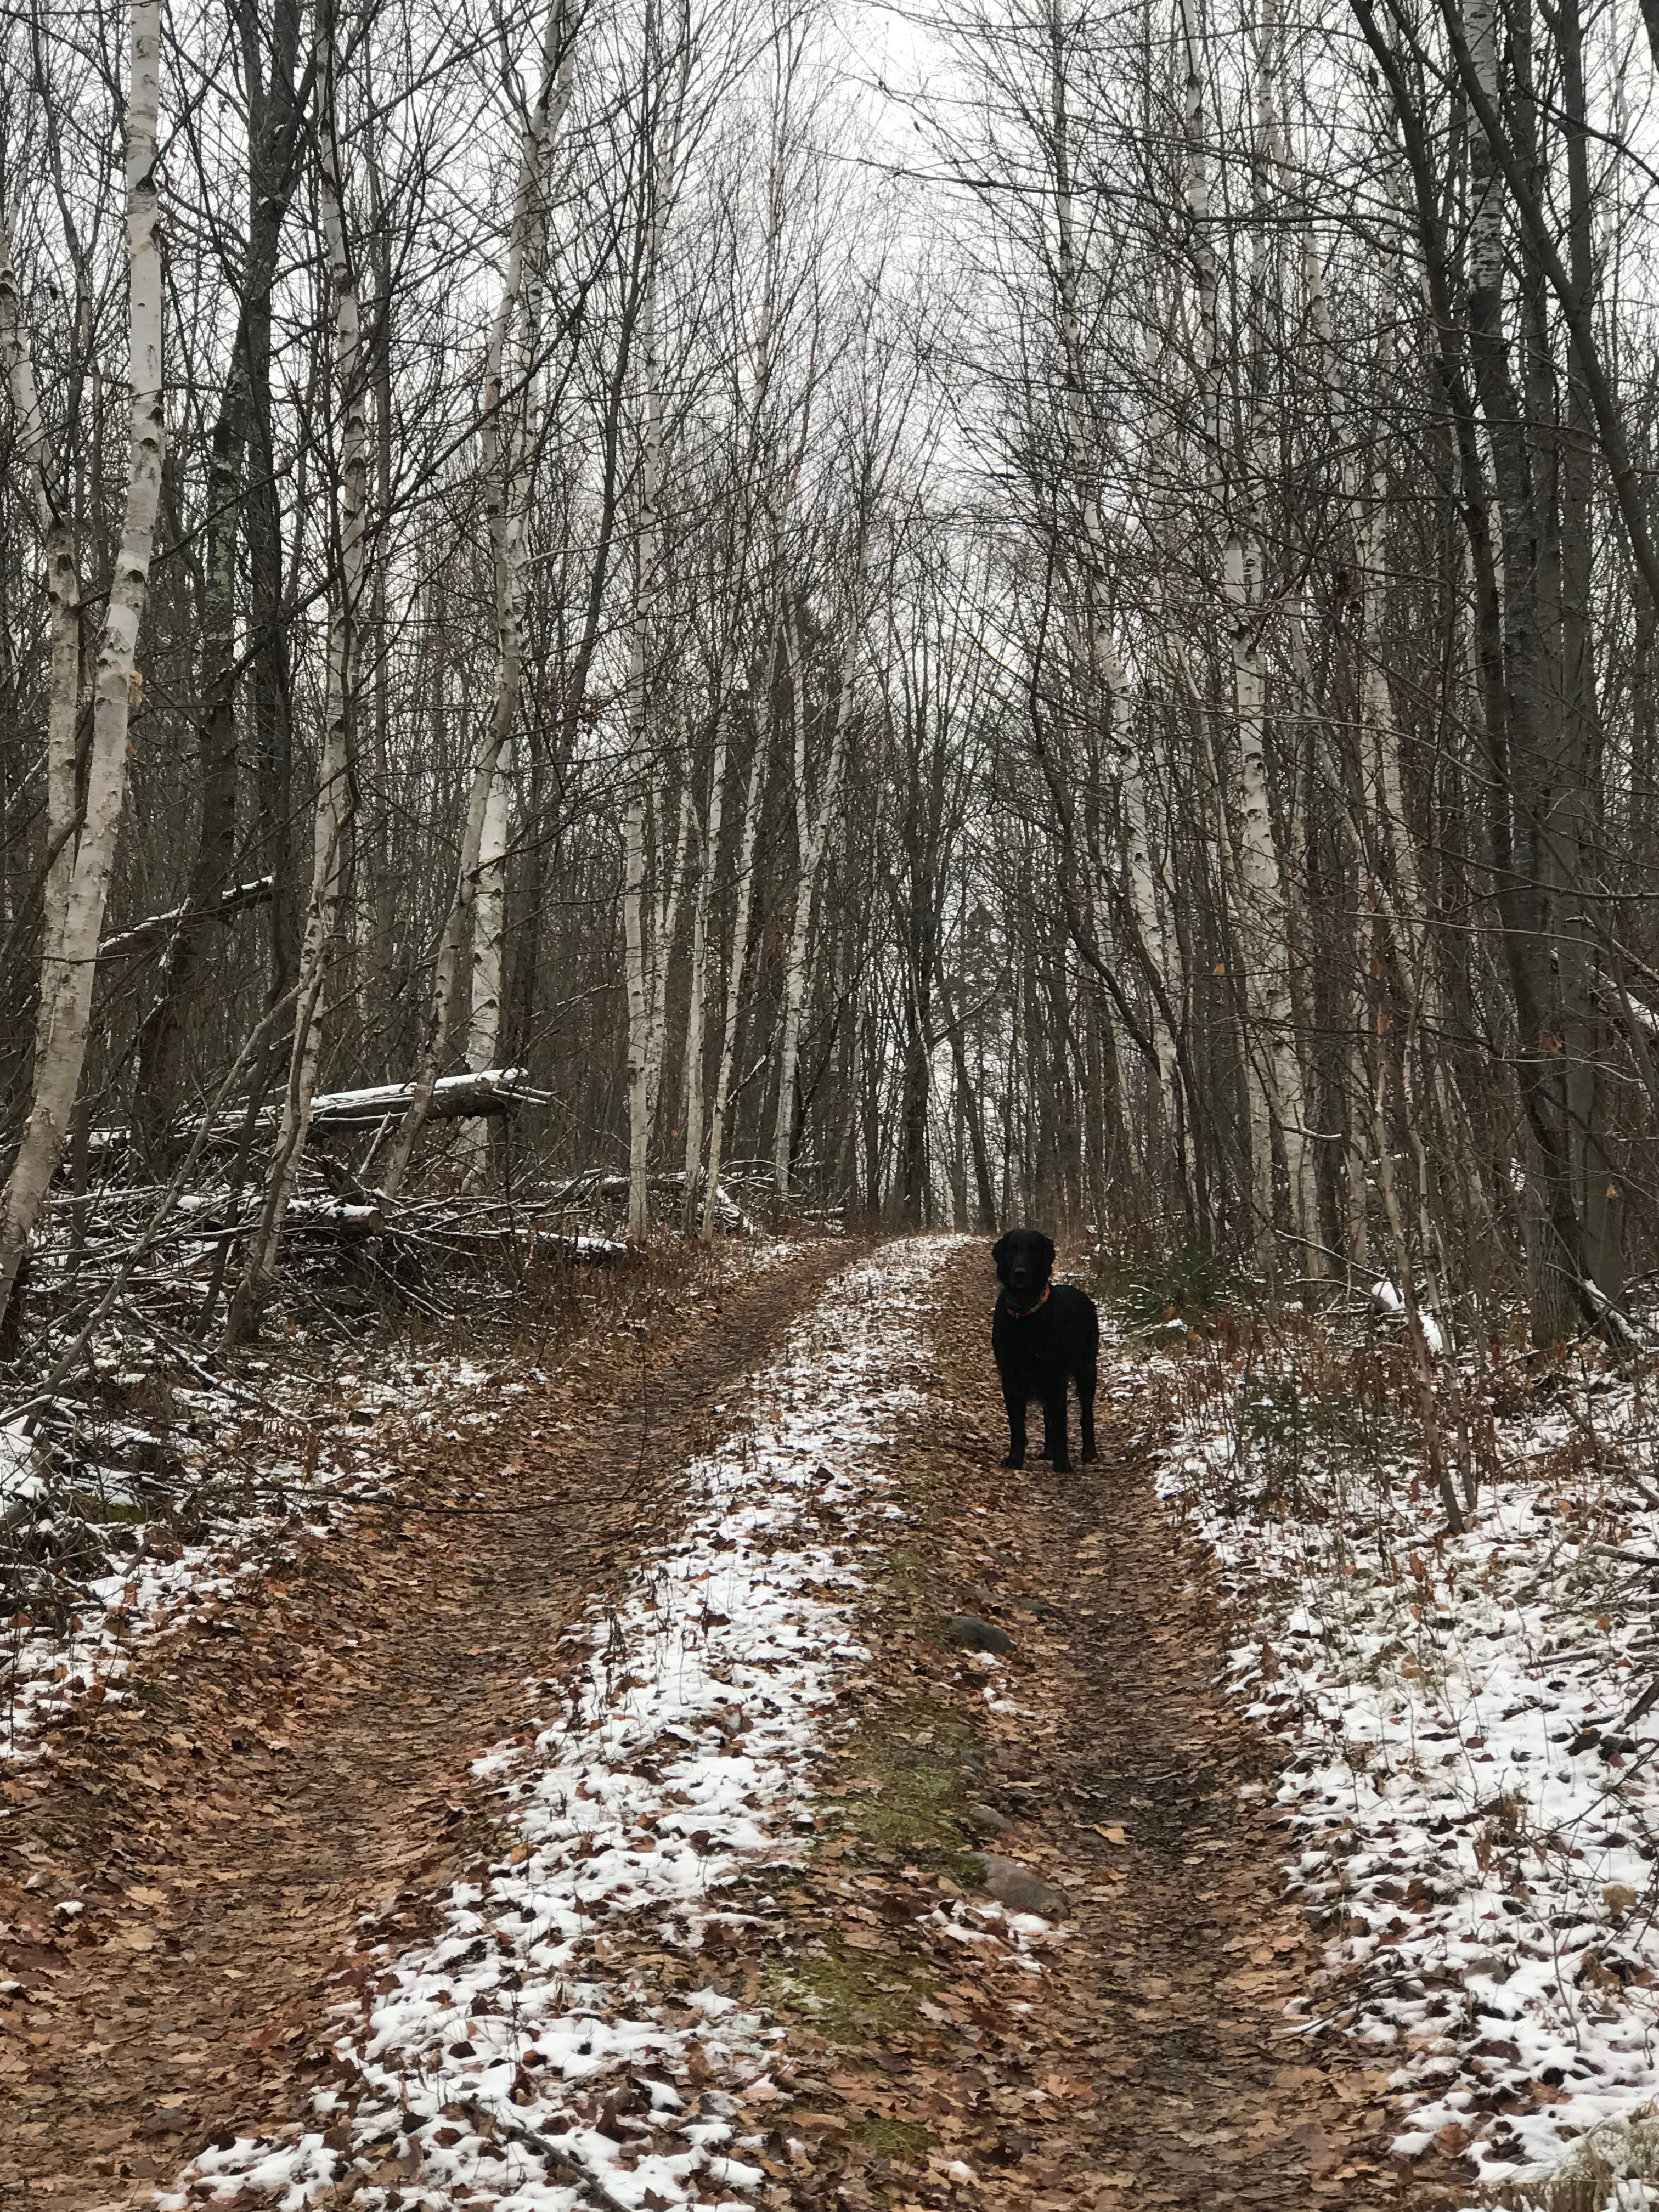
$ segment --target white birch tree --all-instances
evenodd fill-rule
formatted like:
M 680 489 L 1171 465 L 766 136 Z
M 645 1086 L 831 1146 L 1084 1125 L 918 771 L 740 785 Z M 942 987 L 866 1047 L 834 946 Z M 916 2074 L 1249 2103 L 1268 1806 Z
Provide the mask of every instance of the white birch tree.
M 312 836 L 312 872 L 296 984 L 295 1022 L 273 1151 L 244 1269 L 227 1315 L 224 1340 L 228 1346 L 255 1334 L 277 1278 L 283 1232 L 309 1132 L 323 1037 L 330 969 L 335 956 L 350 801 L 349 737 L 357 678 L 360 620 L 367 573 L 369 458 L 368 379 L 364 371 L 356 271 L 346 228 L 345 198 L 331 100 L 319 137 L 318 194 L 332 316 L 332 381 L 340 413 L 337 570 L 330 599 L 325 722 Z
M 863 616 L 863 574 L 869 516 L 861 501 L 837 667 L 835 708 L 816 798 L 812 793 L 809 772 L 808 714 L 799 617 L 793 608 L 785 611 L 784 631 L 792 705 L 792 755 L 798 860 L 785 970 L 777 1097 L 773 1139 L 774 1189 L 781 1204 L 790 1199 L 796 1082 L 802 1024 L 809 975 L 812 920 L 827 836 L 839 802 L 855 704 Z
M 90 746 L 78 829 L 74 801 L 76 694 L 70 670 L 75 551 L 54 521 L 48 532 L 49 587 L 54 607 L 52 693 L 48 732 L 52 837 L 62 840 L 52 865 L 29 1117 L 0 1205 L 0 1318 L 4 1318 L 29 1242 L 43 1214 L 79 1089 L 85 1060 L 101 932 L 128 783 L 130 717 L 143 692 L 136 652 L 147 598 L 166 445 L 163 390 L 163 279 L 157 240 L 161 0 L 135 0 L 130 20 L 130 70 L 125 108 L 127 311 L 130 395 L 128 476 L 120 538 L 97 649 Z M 36 482 L 55 518 L 14 280 L 0 305 L 0 340 L 7 352 L 8 381 Z
M 674 52 L 662 52 L 659 9 L 653 0 L 646 13 L 646 66 L 641 89 L 641 296 L 637 338 L 641 388 L 623 770 L 623 910 L 627 1036 L 626 1089 L 629 1121 L 628 1234 L 637 1239 L 649 1224 L 649 1160 L 660 1074 L 667 966 L 690 831 L 690 781 L 683 790 L 677 842 L 669 846 L 662 776 L 665 749 L 656 739 L 653 666 L 665 597 L 661 517 L 665 461 L 665 408 L 660 323 L 665 252 L 681 175 L 692 40 L 690 20 L 682 15 Z M 648 842 L 654 821 L 659 866 L 653 888 Z
M 470 777 L 455 883 L 441 936 L 410 1096 L 382 1177 L 389 1196 L 400 1191 L 443 1067 L 461 951 L 471 925 L 473 988 L 466 1064 L 474 1071 L 492 1066 L 500 1033 L 506 852 L 507 847 L 508 768 L 523 675 L 523 623 L 530 477 L 536 446 L 538 328 L 526 304 L 534 297 L 534 270 L 544 247 L 550 204 L 550 163 L 571 96 L 579 22 L 559 0 L 547 17 L 536 92 L 523 132 L 501 297 L 489 330 L 482 397 L 481 466 L 490 550 L 495 629 L 495 672 L 492 706 Z M 478 1131 L 472 1164 L 475 1176 L 487 1160 L 487 1136 Z

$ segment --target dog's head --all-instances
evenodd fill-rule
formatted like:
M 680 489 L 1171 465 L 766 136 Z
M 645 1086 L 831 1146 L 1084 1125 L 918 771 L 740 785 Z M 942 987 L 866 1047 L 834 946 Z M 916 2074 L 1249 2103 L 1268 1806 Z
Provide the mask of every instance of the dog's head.
M 992 1255 L 1000 1280 L 1016 1300 L 1023 1302 L 1038 1297 L 1048 1279 L 1055 1255 L 1055 1246 L 1045 1234 L 1028 1227 L 1018 1227 L 1006 1231 L 994 1246 Z

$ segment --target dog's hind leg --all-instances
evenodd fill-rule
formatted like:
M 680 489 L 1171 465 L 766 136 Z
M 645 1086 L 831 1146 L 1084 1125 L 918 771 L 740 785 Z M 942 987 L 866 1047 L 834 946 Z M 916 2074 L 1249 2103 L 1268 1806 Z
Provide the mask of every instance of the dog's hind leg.
M 1072 1472 L 1067 1441 L 1067 1400 L 1063 1382 L 1059 1396 L 1044 1401 L 1045 1432 L 1054 1472 L 1062 1474 Z
M 1025 1399 L 1005 1385 L 1004 1394 L 1010 1433 L 1009 1450 L 1002 1463 L 1006 1468 L 1019 1468 L 1024 1467 L 1027 1447 L 1027 1410 Z
M 1097 1457 L 1095 1431 L 1095 1401 L 1097 1388 L 1097 1370 L 1092 1359 L 1087 1366 L 1080 1370 L 1077 1377 L 1079 1401 L 1081 1429 L 1081 1461 L 1085 1463 L 1094 1462 Z

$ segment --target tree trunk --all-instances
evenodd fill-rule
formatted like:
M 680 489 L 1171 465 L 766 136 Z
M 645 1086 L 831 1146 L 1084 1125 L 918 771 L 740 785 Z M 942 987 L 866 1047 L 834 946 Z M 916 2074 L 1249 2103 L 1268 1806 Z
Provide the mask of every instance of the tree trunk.
M 338 566 L 330 610 L 325 722 L 313 823 L 312 881 L 299 961 L 295 1023 L 278 1127 L 259 1217 L 226 1320 L 224 1343 L 230 1347 L 256 1334 L 277 1278 L 283 1228 L 308 1133 L 323 1034 L 324 1001 L 337 922 L 345 831 L 349 812 L 349 730 L 356 680 L 358 631 L 366 564 L 368 452 L 368 389 L 361 357 L 361 322 L 355 271 L 347 239 L 337 149 L 331 116 L 325 119 L 319 149 L 319 199 L 334 308 L 334 368 L 341 409 Z
M 721 1164 L 741 1011 L 741 1000 L 750 933 L 756 852 L 771 751 L 772 732 L 757 729 L 745 793 L 734 896 L 733 939 L 726 977 L 725 1009 L 714 1097 L 710 1118 L 708 1169 L 701 1228 L 701 1241 L 711 1243 L 716 1231 Z
M 1563 1045 L 1552 939 L 1552 890 L 1560 888 L 1560 850 L 1555 819 L 1554 753 L 1542 694 L 1546 659 L 1539 580 L 1550 558 L 1542 542 L 1547 526 L 1534 489 L 1526 410 L 1515 384 L 1504 321 L 1504 185 L 1498 151 L 1486 130 L 1475 127 L 1470 139 L 1472 203 L 1468 289 L 1471 355 L 1490 444 L 1501 526 L 1503 580 L 1501 641 L 1494 639 L 1502 683 L 1504 720 L 1498 733 L 1508 771 L 1494 797 L 1495 854 L 1504 951 L 1520 1036 L 1516 1072 L 1535 1152 L 1538 1208 L 1541 1229 L 1533 1292 L 1532 1334 L 1541 1346 L 1568 1335 L 1585 1301 L 1580 1224 L 1573 1198 Z M 1494 0 L 1473 0 L 1467 21 L 1474 76 L 1492 108 L 1498 100 L 1498 42 Z
M 1128 707 L 1129 680 L 1112 640 L 1108 598 L 1108 556 L 1097 483 L 1098 439 L 1089 420 L 1079 299 L 1063 32 L 1058 8 L 1051 7 L 1049 22 L 1057 293 L 1064 373 L 1063 417 L 1068 465 L 1082 523 L 1078 545 L 1082 572 L 1085 690 L 1098 773 L 1109 773 L 1121 794 L 1126 833 L 1123 857 L 1131 950 L 1147 984 L 1145 1021 L 1151 1044 L 1155 1115 L 1178 1136 L 1181 1127 L 1176 1041 L 1168 1015 L 1170 995 L 1164 964 L 1142 753 L 1120 726 Z M 1106 872 L 1097 840 L 1091 839 L 1088 857 L 1101 894 Z
M 260 872 L 271 874 L 269 1007 L 276 1004 L 295 981 L 299 956 L 296 812 L 293 787 L 292 717 L 281 498 L 278 489 L 272 372 L 272 286 L 252 273 L 276 270 L 282 222 L 293 191 L 291 168 L 299 158 L 314 61 L 297 88 L 295 76 L 301 31 L 301 0 L 273 0 L 269 13 L 269 75 L 262 38 L 266 15 L 256 0 L 231 0 L 249 101 L 247 281 L 241 297 L 247 374 L 248 441 L 244 508 L 249 580 L 247 654 L 263 852 Z
M 280 233 L 297 178 L 303 111 L 294 82 L 301 24 L 297 9 L 283 5 L 272 18 L 272 97 L 262 105 L 251 87 L 250 171 L 254 188 L 237 323 L 224 394 L 211 438 L 201 565 L 202 637 L 198 751 L 201 765 L 201 799 L 196 854 L 186 905 L 164 955 L 157 997 L 140 1028 L 131 1111 L 134 1141 L 159 1178 L 169 1173 L 177 1146 L 167 1139 L 168 1121 L 179 1100 L 187 1022 L 205 977 L 222 894 L 231 881 L 235 862 L 239 758 L 235 708 L 240 662 L 237 617 L 238 550 L 255 380 L 255 326 L 269 316 Z
M 628 1047 L 626 1081 L 629 1118 L 628 1234 L 642 1237 L 649 1225 L 648 1169 L 659 1050 L 659 993 L 665 989 L 666 951 L 651 924 L 662 908 L 650 896 L 647 826 L 660 768 L 651 734 L 652 651 L 662 592 L 660 521 L 664 465 L 664 403 L 659 355 L 658 320 L 662 255 L 677 185 L 679 112 L 669 118 L 666 149 L 654 137 L 664 118 L 649 114 L 655 104 L 649 80 L 661 64 L 648 22 L 644 128 L 652 138 L 644 160 L 641 220 L 641 294 L 638 327 L 643 411 L 638 467 L 629 667 L 626 687 L 627 744 L 624 765 L 623 896 Z M 680 54 L 680 98 L 683 104 L 690 44 Z M 659 864 L 666 866 L 663 838 L 659 835 Z
M 473 1069 L 493 1065 L 500 1036 L 507 811 L 505 778 L 521 687 L 528 476 L 533 453 L 536 374 L 534 319 L 526 343 L 517 343 L 519 321 L 533 260 L 541 250 L 548 220 L 547 162 L 569 102 L 574 55 L 574 35 L 562 7 L 555 7 L 547 20 L 538 94 L 523 137 L 502 293 L 489 332 L 482 398 L 482 470 L 490 546 L 496 635 L 495 683 L 490 718 L 471 778 L 454 886 L 441 939 L 410 1098 L 381 1181 L 389 1196 L 402 1188 L 445 1058 L 461 951 L 471 922 L 473 999 L 467 1066 Z M 488 1133 L 476 1138 L 475 1177 L 488 1165 Z
M 0 230 L 0 363 L 10 398 L 17 443 L 28 467 L 43 542 L 45 583 L 51 608 L 51 655 L 47 706 L 46 866 L 42 884 L 41 966 L 35 1048 L 37 1059 L 49 1041 L 49 1018 L 64 980 L 58 948 L 64 930 L 76 860 L 77 738 L 82 692 L 81 581 L 69 488 L 60 482 L 45 416 L 40 410 L 19 287 L 12 263 L 9 223 Z
M 850 732 L 859 631 L 857 600 L 848 611 L 840 665 L 840 686 L 832 731 L 816 809 L 811 803 L 806 773 L 806 724 L 803 663 L 796 618 L 787 611 L 785 617 L 792 705 L 798 863 L 793 918 L 786 966 L 777 1105 L 773 1144 L 774 1188 L 781 1204 L 789 1200 L 796 1079 L 803 1014 L 808 977 L 811 923 L 820 866 L 829 828 L 837 804 Z
M 161 0 L 133 0 L 125 126 L 130 417 L 129 472 L 121 538 L 100 639 L 82 823 L 62 889 L 62 922 L 43 962 L 41 1006 L 29 1118 L 0 1204 L 0 1326 L 47 1194 L 69 1127 L 85 1060 L 97 956 L 127 785 L 130 719 L 143 690 L 135 657 L 147 596 L 166 440 L 162 378 L 162 275 L 156 237 Z M 55 673 L 68 581 L 60 567 L 53 580 Z M 58 735 L 65 702 L 54 696 L 49 734 Z

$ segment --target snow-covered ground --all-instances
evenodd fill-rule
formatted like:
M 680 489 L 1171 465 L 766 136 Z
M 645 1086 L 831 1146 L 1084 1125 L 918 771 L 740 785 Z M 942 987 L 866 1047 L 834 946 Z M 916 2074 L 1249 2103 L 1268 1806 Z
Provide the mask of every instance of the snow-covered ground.
M 33 1541 L 53 1538 L 55 1510 L 72 1524 L 83 1501 L 95 1498 L 100 1516 L 115 1504 L 121 1522 L 109 1534 L 130 1550 L 126 1561 L 81 1586 L 66 1633 L 15 1614 L 0 1620 L 0 1763 L 51 1756 L 43 1727 L 78 1698 L 119 1702 L 136 1648 L 215 1601 L 227 1601 L 297 1534 L 325 1536 L 340 1527 L 354 1505 L 383 1489 L 401 1443 L 427 1435 L 489 1434 L 508 1402 L 549 1379 L 532 1364 L 404 1353 L 372 1344 L 346 1355 L 326 1382 L 258 1359 L 242 1370 L 242 1386 L 169 1389 L 167 1436 L 189 1485 L 212 1482 L 220 1498 L 234 1498 L 239 1488 L 256 1501 L 250 1509 L 210 1510 L 202 1541 L 181 1546 L 173 1536 L 167 1511 L 178 1504 L 179 1479 L 152 1482 L 123 1465 L 68 1464 L 55 1449 L 28 1437 L 20 1422 L 0 1427 L 0 1515 L 29 1503 Z M 715 1265 L 721 1280 L 732 1281 L 781 1266 L 804 1249 L 798 1242 L 777 1239 L 719 1247 Z M 143 1425 L 118 1423 L 106 1441 L 111 1457 L 155 1449 L 156 1436 Z
M 327 1536 L 357 1501 L 377 1493 L 387 1480 L 392 1445 L 400 1437 L 465 1428 L 486 1432 L 499 1419 L 501 1403 L 546 1378 L 534 1369 L 513 1376 L 463 1358 L 419 1361 L 389 1353 L 340 1372 L 323 1401 L 302 1377 L 276 1382 L 283 1409 L 267 1426 L 289 1437 L 259 1453 L 257 1490 L 264 1504 L 252 1511 L 216 1516 L 204 1540 L 183 1547 L 170 1540 L 166 1520 L 145 1518 L 165 1492 L 121 1467 L 55 1466 L 51 1454 L 11 1430 L 0 1431 L 0 1509 L 26 1498 L 46 1509 L 32 1529 L 37 1540 L 52 1534 L 54 1502 L 72 1516 L 78 1499 L 89 1496 L 126 1509 L 123 1528 L 135 1556 L 83 1586 L 66 1635 L 17 1620 L 0 1631 L 0 1656 L 8 1677 L 0 1691 L 0 1761 L 50 1755 L 40 1728 L 79 1698 L 120 1701 L 137 1645 L 174 1628 L 196 1607 L 234 1597 L 240 1585 L 298 1533 Z M 209 1441 L 191 1452 L 185 1468 L 204 1470 L 220 1428 L 228 1439 L 245 1427 L 234 1402 L 216 1393 L 176 1389 L 170 1395 L 174 1420 L 198 1419 Z
M 1324 1993 L 1304 2032 L 1351 2033 L 1392 2065 L 1402 2155 L 1437 2149 L 1472 2160 L 1482 2185 L 1541 2179 L 1592 2145 L 1615 2175 L 1648 2155 L 1622 2126 L 1659 2097 L 1659 1498 L 1651 1484 L 1657 1419 L 1638 1386 L 1589 1364 L 1545 1394 L 1477 1396 L 1464 1378 L 1465 1434 L 1486 1467 L 1465 1534 L 1453 1535 L 1407 1425 L 1340 1382 L 1365 1376 L 1363 1356 L 1344 1368 L 1294 1332 L 1249 1360 L 1212 1346 L 1187 1355 L 1124 1352 L 1120 1394 L 1152 1386 L 1181 1409 L 1162 1459 L 1162 1492 L 1214 1549 L 1238 1644 L 1230 1654 L 1231 1682 L 1255 1717 L 1296 1747 L 1278 1793 L 1292 1836 L 1293 1880 L 1328 1945 Z M 1607 2182 L 1606 2205 L 1659 2204 L 1659 2185 Z
M 708 1984 L 702 1960 L 714 1923 L 742 1914 L 744 1889 L 799 1856 L 810 1832 L 812 1764 L 839 1667 L 860 1658 L 852 1616 L 862 1560 L 899 1512 L 880 1454 L 909 1432 L 921 1401 L 905 1383 L 922 1348 L 930 1281 L 952 1245 L 934 1237 L 891 1246 L 840 1274 L 730 1413 L 727 1440 L 686 1473 L 687 1518 L 675 1538 L 642 1564 L 623 1602 L 568 1634 L 539 1686 L 548 1719 L 531 1747 L 503 1746 L 477 1761 L 478 1778 L 505 1795 L 496 1857 L 449 1894 L 437 1940 L 408 1948 L 363 1929 L 360 1999 L 342 2005 L 337 2050 L 353 2080 L 277 2140 L 242 2139 L 203 2154 L 164 2206 L 279 2188 L 286 2212 L 312 2202 L 334 2179 L 368 2172 L 352 2201 L 371 2212 L 395 2192 L 409 2212 L 481 2202 L 505 2212 L 562 2212 L 586 2202 L 642 2211 L 732 2205 L 732 2191 L 762 2183 L 756 2119 L 775 2093 L 766 2075 L 778 2030 Z

